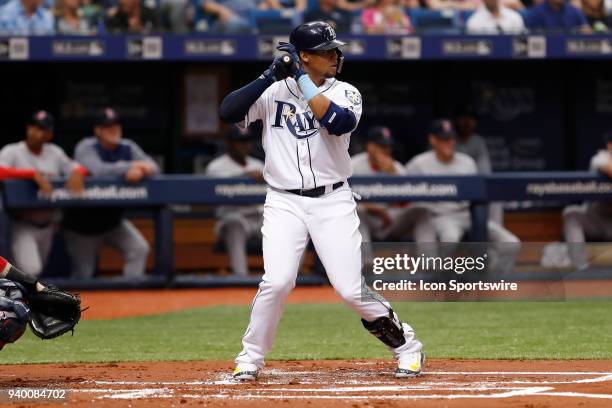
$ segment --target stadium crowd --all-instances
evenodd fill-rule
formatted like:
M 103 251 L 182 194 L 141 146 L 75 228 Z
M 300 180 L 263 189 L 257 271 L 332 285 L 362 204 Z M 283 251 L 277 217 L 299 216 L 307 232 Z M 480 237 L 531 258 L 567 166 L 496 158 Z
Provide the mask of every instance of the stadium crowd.
M 89 35 L 109 33 L 139 33 L 144 34 L 166 32 L 180 33 L 207 32 L 218 34 L 249 33 L 286 33 L 298 23 L 319 20 L 327 21 L 338 33 L 403 35 L 417 33 L 518 34 L 528 32 L 557 32 L 604 33 L 612 30 L 612 0 L 0 0 L 0 35 Z

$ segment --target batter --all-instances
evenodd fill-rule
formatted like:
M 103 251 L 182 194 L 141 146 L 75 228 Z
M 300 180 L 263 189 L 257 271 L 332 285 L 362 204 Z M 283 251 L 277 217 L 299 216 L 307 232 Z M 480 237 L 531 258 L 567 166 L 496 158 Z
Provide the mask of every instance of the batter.
M 243 349 L 237 357 L 234 378 L 241 380 L 255 380 L 272 345 L 287 295 L 295 285 L 300 260 L 310 237 L 327 272 L 329 280 L 343 300 L 359 315 L 365 328 L 387 345 L 398 361 L 396 377 L 413 377 L 421 373 L 424 357 L 422 345 L 409 325 L 401 322 L 389 303 L 361 284 L 361 238 L 355 200 L 347 182 L 352 172 L 348 150 L 351 134 L 357 126 L 362 113 L 362 97 L 353 85 L 334 79 L 342 68 L 344 57 L 339 47 L 345 44 L 338 40 L 332 27 L 322 22 L 310 22 L 299 26 L 292 31 L 289 43 L 282 43 L 277 49 L 288 53 L 275 59 L 270 67 L 256 80 L 229 95 L 223 100 L 220 110 L 221 119 L 245 126 L 259 120 L 263 122 L 263 144 L 266 154 L 264 176 L 268 189 L 264 207 L 263 240 L 264 274 L 253 302 L 250 322 L 242 340 Z

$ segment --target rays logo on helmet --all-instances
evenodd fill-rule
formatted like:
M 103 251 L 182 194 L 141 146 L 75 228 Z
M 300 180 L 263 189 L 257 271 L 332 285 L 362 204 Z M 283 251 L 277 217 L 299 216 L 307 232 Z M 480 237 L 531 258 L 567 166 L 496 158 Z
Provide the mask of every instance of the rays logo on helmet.
M 354 105 L 358 105 L 362 103 L 362 101 L 361 97 L 359 93 L 351 90 L 345 90 L 345 94 L 348 100 Z
M 319 132 L 320 126 L 314 115 L 310 110 L 302 112 L 298 112 L 296 106 L 288 102 L 275 100 L 276 106 L 276 111 L 274 124 L 271 126 L 274 128 L 281 128 L 286 127 L 293 136 L 298 139 L 303 139 L 313 136 Z

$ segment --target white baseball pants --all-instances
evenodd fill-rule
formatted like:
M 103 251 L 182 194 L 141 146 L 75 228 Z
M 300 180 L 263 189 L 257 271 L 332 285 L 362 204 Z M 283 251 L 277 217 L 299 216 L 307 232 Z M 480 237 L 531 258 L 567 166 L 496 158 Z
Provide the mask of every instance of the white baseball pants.
M 355 200 L 347 184 L 318 198 L 305 197 L 269 188 L 264 208 L 263 237 L 264 274 L 257 293 L 253 301 L 250 322 L 242 340 L 243 349 L 236 359 L 236 363 L 251 363 L 260 368 L 264 366 L 264 358 L 272 346 L 283 310 L 285 299 L 295 285 L 300 260 L 310 237 L 325 268 L 331 283 L 343 300 L 364 320 L 373 321 L 382 316 L 389 316 L 390 304 L 383 299 L 370 296 L 362 299 L 361 262 L 361 238 Z M 406 343 L 399 348 L 392 350 L 396 357 L 405 352 L 419 352 L 422 347 L 410 326 L 404 324 Z

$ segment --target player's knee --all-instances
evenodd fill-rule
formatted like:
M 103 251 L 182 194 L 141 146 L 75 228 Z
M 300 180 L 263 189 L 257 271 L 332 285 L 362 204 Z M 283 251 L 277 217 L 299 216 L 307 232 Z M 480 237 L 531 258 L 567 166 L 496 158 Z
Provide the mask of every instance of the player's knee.
M 439 233 L 440 241 L 443 242 L 455 243 L 460 241 L 463 235 L 461 231 L 457 230 L 448 229 Z
M 266 282 L 265 281 L 265 285 L 270 292 L 277 296 L 284 296 L 288 295 L 290 291 L 294 288 L 295 284 L 293 281 L 287 280 L 274 279 Z
M 574 206 L 569 206 L 564 209 L 562 214 L 564 223 L 580 223 L 582 218 L 583 212 L 580 207 Z
M 130 259 L 135 259 L 146 258 L 150 251 L 150 247 L 147 241 L 143 238 L 134 242 L 130 247 L 126 257 Z
M 349 304 L 353 304 L 361 302 L 361 287 L 345 287 L 343 288 L 336 288 L 337 294 L 341 297 L 343 301 Z

